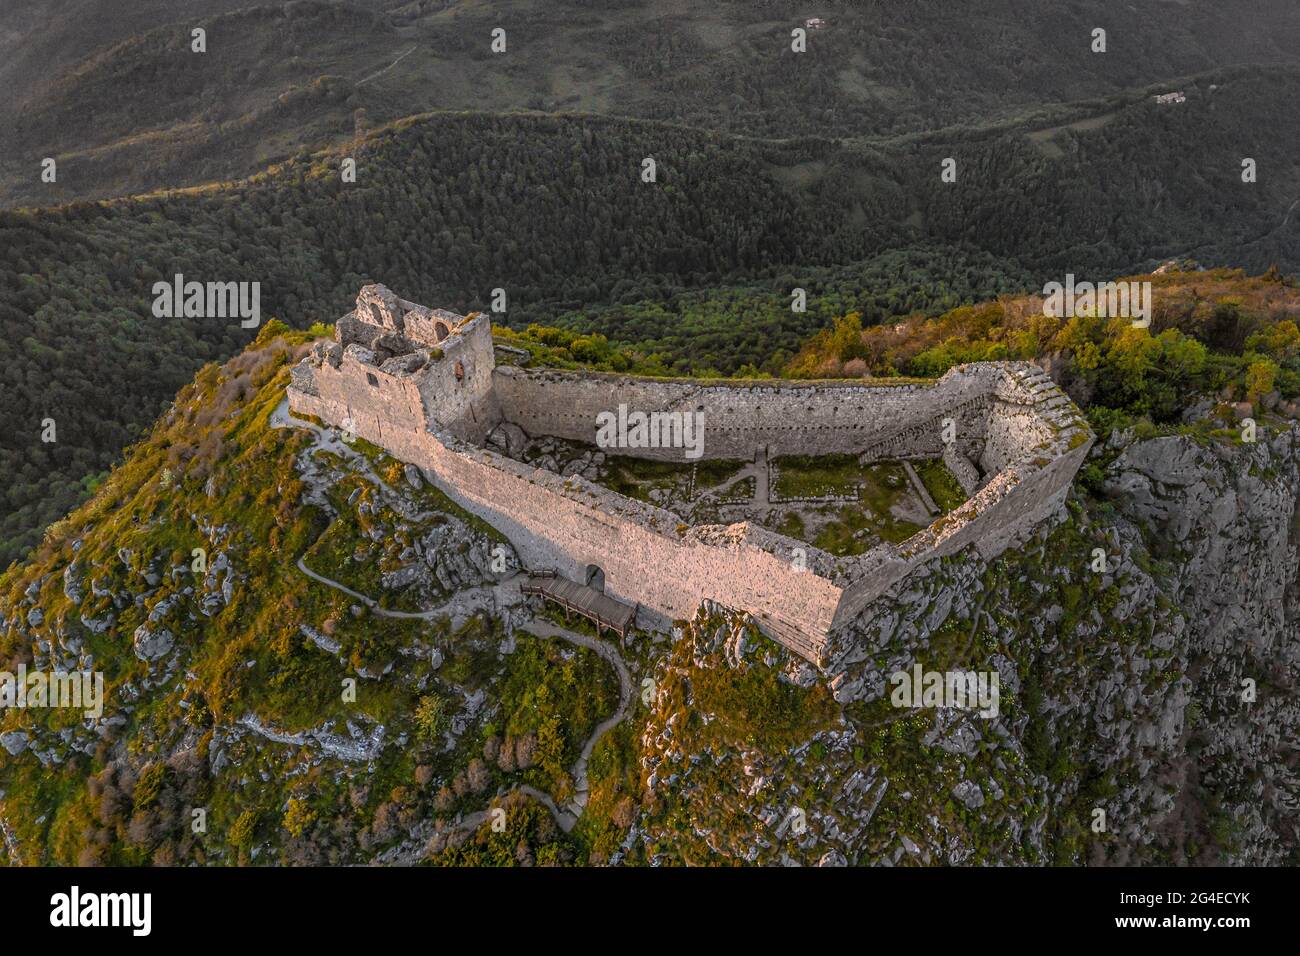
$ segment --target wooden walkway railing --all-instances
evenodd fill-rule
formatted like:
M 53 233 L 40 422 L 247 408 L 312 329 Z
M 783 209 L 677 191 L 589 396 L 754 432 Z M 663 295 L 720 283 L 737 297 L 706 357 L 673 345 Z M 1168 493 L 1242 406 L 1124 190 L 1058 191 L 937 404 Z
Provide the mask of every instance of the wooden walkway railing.
M 637 608 L 612 598 L 599 591 L 554 573 L 532 573 L 526 582 L 521 585 L 521 593 L 539 595 L 563 607 L 566 613 L 572 611 L 585 617 L 595 624 L 599 634 L 600 628 L 609 628 L 623 640 L 635 619 Z

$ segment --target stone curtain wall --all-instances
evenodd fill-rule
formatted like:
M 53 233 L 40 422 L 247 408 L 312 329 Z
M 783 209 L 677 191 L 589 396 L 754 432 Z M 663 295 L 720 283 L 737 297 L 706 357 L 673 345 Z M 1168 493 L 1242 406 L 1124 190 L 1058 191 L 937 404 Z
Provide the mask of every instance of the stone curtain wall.
M 942 456 L 949 447 L 944 440 L 945 425 L 951 421 L 954 437 L 952 447 L 956 447 L 963 455 L 973 460 L 979 457 L 984 446 L 990 401 L 989 396 L 978 396 L 941 410 L 928 418 L 916 421 L 906 416 L 889 431 L 863 448 L 860 454 L 863 463 L 882 460 L 933 458 Z
M 772 455 L 856 453 L 907 421 L 940 409 L 947 397 L 934 383 L 862 385 L 850 382 L 717 384 L 503 367 L 496 369 L 495 388 L 503 417 L 533 435 L 550 435 L 594 444 L 597 414 L 616 411 L 621 402 L 631 411 L 700 412 L 704 417 L 704 456 L 752 460 L 757 449 L 767 445 Z M 641 449 L 628 452 L 646 457 L 682 460 L 682 449 Z
M 980 464 L 986 473 L 997 473 L 1014 461 L 1035 456 L 1049 447 L 1053 439 L 1054 425 L 1050 418 L 1053 412 L 1066 410 L 1073 421 L 1074 407 L 1048 376 L 1036 367 L 1018 363 L 1007 366 L 1008 370 L 994 389 L 992 406 L 987 425 L 987 438 Z
M 699 412 L 704 415 L 704 457 L 752 459 L 757 449 L 767 446 L 771 455 L 851 453 L 864 455 L 864 460 L 939 457 L 945 452 L 942 439 L 944 419 L 953 419 L 958 448 L 974 461 L 981 457 L 997 368 L 984 363 L 953 370 L 938 382 L 889 384 L 824 381 L 809 383 L 775 381 L 742 385 L 651 379 L 543 369 L 497 368 L 494 386 L 502 417 L 522 427 L 529 435 L 549 435 L 594 444 L 597 414 L 616 411 L 621 402 L 631 411 Z M 627 452 L 642 457 L 682 460 L 681 449 L 636 449 Z
M 426 415 L 419 387 L 414 378 L 387 374 L 374 366 L 361 361 L 345 350 L 337 369 L 328 360 L 312 370 L 311 389 L 329 403 L 331 416 L 319 415 L 322 419 L 341 429 L 349 418 L 356 433 L 364 436 L 371 433 L 390 435 L 426 429 Z M 295 386 L 302 389 L 296 375 Z M 374 378 L 375 384 L 370 384 L 370 377 Z
M 971 459 L 956 442 L 945 446 L 942 455 L 943 461 L 958 481 L 967 496 L 972 496 L 979 490 L 982 484 L 980 472 L 974 465 Z
M 398 459 L 420 466 L 459 504 L 491 523 L 508 537 L 530 569 L 552 568 L 581 582 L 590 563 L 605 570 L 605 592 L 629 602 L 641 604 L 673 618 L 690 618 L 705 597 L 751 613 L 767 633 L 810 660 L 817 661 L 842 589 L 816 572 L 794 570 L 793 548 L 803 548 L 829 564 L 829 558 L 807 545 L 762 529 L 745 526 L 690 528 L 669 512 L 624 497 L 578 477 L 564 478 L 445 436 L 446 443 L 430 433 L 390 426 L 372 416 L 357 420 L 357 435 L 385 448 Z M 333 423 L 348 411 L 343 404 L 290 389 L 292 409 Z

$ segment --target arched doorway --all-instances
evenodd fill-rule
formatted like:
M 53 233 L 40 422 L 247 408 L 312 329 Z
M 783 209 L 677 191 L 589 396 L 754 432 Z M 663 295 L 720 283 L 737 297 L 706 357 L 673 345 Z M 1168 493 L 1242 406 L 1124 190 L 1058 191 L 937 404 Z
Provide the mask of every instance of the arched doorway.
M 587 565 L 585 582 L 588 587 L 603 593 L 605 588 L 605 573 L 602 568 L 594 564 Z

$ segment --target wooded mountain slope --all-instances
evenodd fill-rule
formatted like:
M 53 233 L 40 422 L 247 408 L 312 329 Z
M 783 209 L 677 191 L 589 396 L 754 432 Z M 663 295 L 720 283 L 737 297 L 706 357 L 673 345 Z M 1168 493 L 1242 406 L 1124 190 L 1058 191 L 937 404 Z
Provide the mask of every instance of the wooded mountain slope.
M 1024 0 L 830 2 L 814 9 L 790 0 L 742 0 L 697 5 L 673 0 L 512 0 L 492 3 L 377 0 L 363 4 L 313 0 L 256 4 L 233 0 L 132 0 L 9 1 L 0 42 L 0 80 L 10 94 L 0 106 L 0 140 L 13 144 L 0 159 L 0 204 L 46 204 L 245 176 L 300 149 L 342 144 L 362 126 L 434 109 L 577 111 L 660 120 L 767 137 L 893 136 L 996 120 L 1024 119 L 1048 104 L 1102 97 L 1236 65 L 1296 63 L 1300 19 L 1291 0 L 1156 0 L 1138 5 L 1097 0 L 1053 5 Z M 826 24 L 809 32 L 807 53 L 792 53 L 790 31 L 815 14 Z M 61 162 L 58 184 L 41 183 L 39 161 L 50 155 Z M 199 25 L 208 31 L 208 53 L 190 53 L 190 30 Z M 492 29 L 508 33 L 505 54 L 490 52 Z M 1092 53 L 1092 31 L 1107 30 L 1107 52 Z

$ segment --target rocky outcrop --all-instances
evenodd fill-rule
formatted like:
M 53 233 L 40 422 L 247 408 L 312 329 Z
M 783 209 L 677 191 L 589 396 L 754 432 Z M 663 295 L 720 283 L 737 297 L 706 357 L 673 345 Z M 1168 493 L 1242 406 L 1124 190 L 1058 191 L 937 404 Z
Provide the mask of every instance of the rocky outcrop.
M 385 730 L 383 724 L 376 724 L 367 731 L 353 721 L 346 721 L 347 735 L 340 734 L 327 725 L 300 733 L 285 732 L 265 725 L 256 715 L 248 714 L 239 721 L 240 725 L 262 738 L 277 743 L 301 747 L 317 747 L 323 755 L 350 762 L 369 762 L 375 760 L 383 750 Z
M 1293 821 L 1300 804 L 1300 784 L 1288 742 L 1300 738 L 1300 508 L 1300 429 L 1294 426 L 1250 444 L 1205 444 L 1183 436 L 1132 443 L 1117 456 L 1105 487 L 1134 531 L 1154 538 L 1162 565 L 1153 576 L 1155 601 L 1165 597 L 1173 607 L 1168 629 L 1151 635 L 1150 641 L 1185 661 L 1184 677 L 1170 694 L 1155 736 L 1164 746 L 1147 770 L 1175 794 L 1159 818 L 1145 822 L 1145 842 L 1181 844 L 1204 838 L 1203 829 L 1212 828 L 1229 861 L 1271 865 L 1294 860 L 1297 849 Z
M 674 632 L 674 646 L 655 674 L 651 713 L 641 735 L 641 770 L 649 812 L 639 837 L 652 852 L 652 863 L 706 861 L 717 857 L 768 865 L 831 865 L 858 858 L 874 814 L 888 783 L 878 771 L 855 766 L 853 729 L 829 716 L 827 692 L 804 680 L 808 664 L 760 633 L 746 616 L 706 601 L 693 620 Z M 807 736 L 787 748 L 771 746 L 747 734 L 744 721 L 765 719 L 760 713 L 739 714 L 714 711 L 697 692 L 699 683 L 744 685 L 751 678 L 807 703 Z M 690 832 L 682 833 L 680 821 L 689 821 Z
M 1300 704 L 1295 693 L 1300 652 L 1300 542 L 1298 429 L 1294 426 L 1246 445 L 1181 435 L 1138 441 L 1130 434 L 1115 434 L 1094 457 L 1105 469 L 1096 498 L 1082 497 L 1061 510 L 1021 551 L 989 566 L 969 558 L 927 568 L 928 574 L 889 597 L 840 635 L 828 671 L 837 702 L 855 707 L 883 707 L 888 675 L 922 662 L 950 661 L 998 672 L 1008 705 L 996 721 L 946 721 L 943 710 L 917 718 L 933 725 L 923 745 L 971 759 L 990 752 L 997 756 L 987 777 L 968 762 L 945 790 L 986 822 L 1002 818 L 1005 801 L 988 799 L 990 786 L 1012 793 L 1023 787 L 1042 795 L 1003 820 L 1035 861 L 1126 863 L 1199 862 L 1281 863 L 1296 858 L 1294 820 L 1300 786 L 1285 742 L 1300 737 Z M 921 817 L 899 837 L 935 857 L 953 832 Z M 1096 810 L 1105 810 L 1107 828 L 1098 834 L 1090 827 Z
M 142 624 L 133 632 L 133 646 L 136 657 L 143 661 L 155 661 L 169 653 L 174 645 L 174 637 L 165 627 L 151 630 L 148 625 Z
M 68 565 L 63 574 L 63 593 L 74 606 L 80 606 L 85 596 L 83 584 L 83 571 L 79 563 L 74 561 Z

